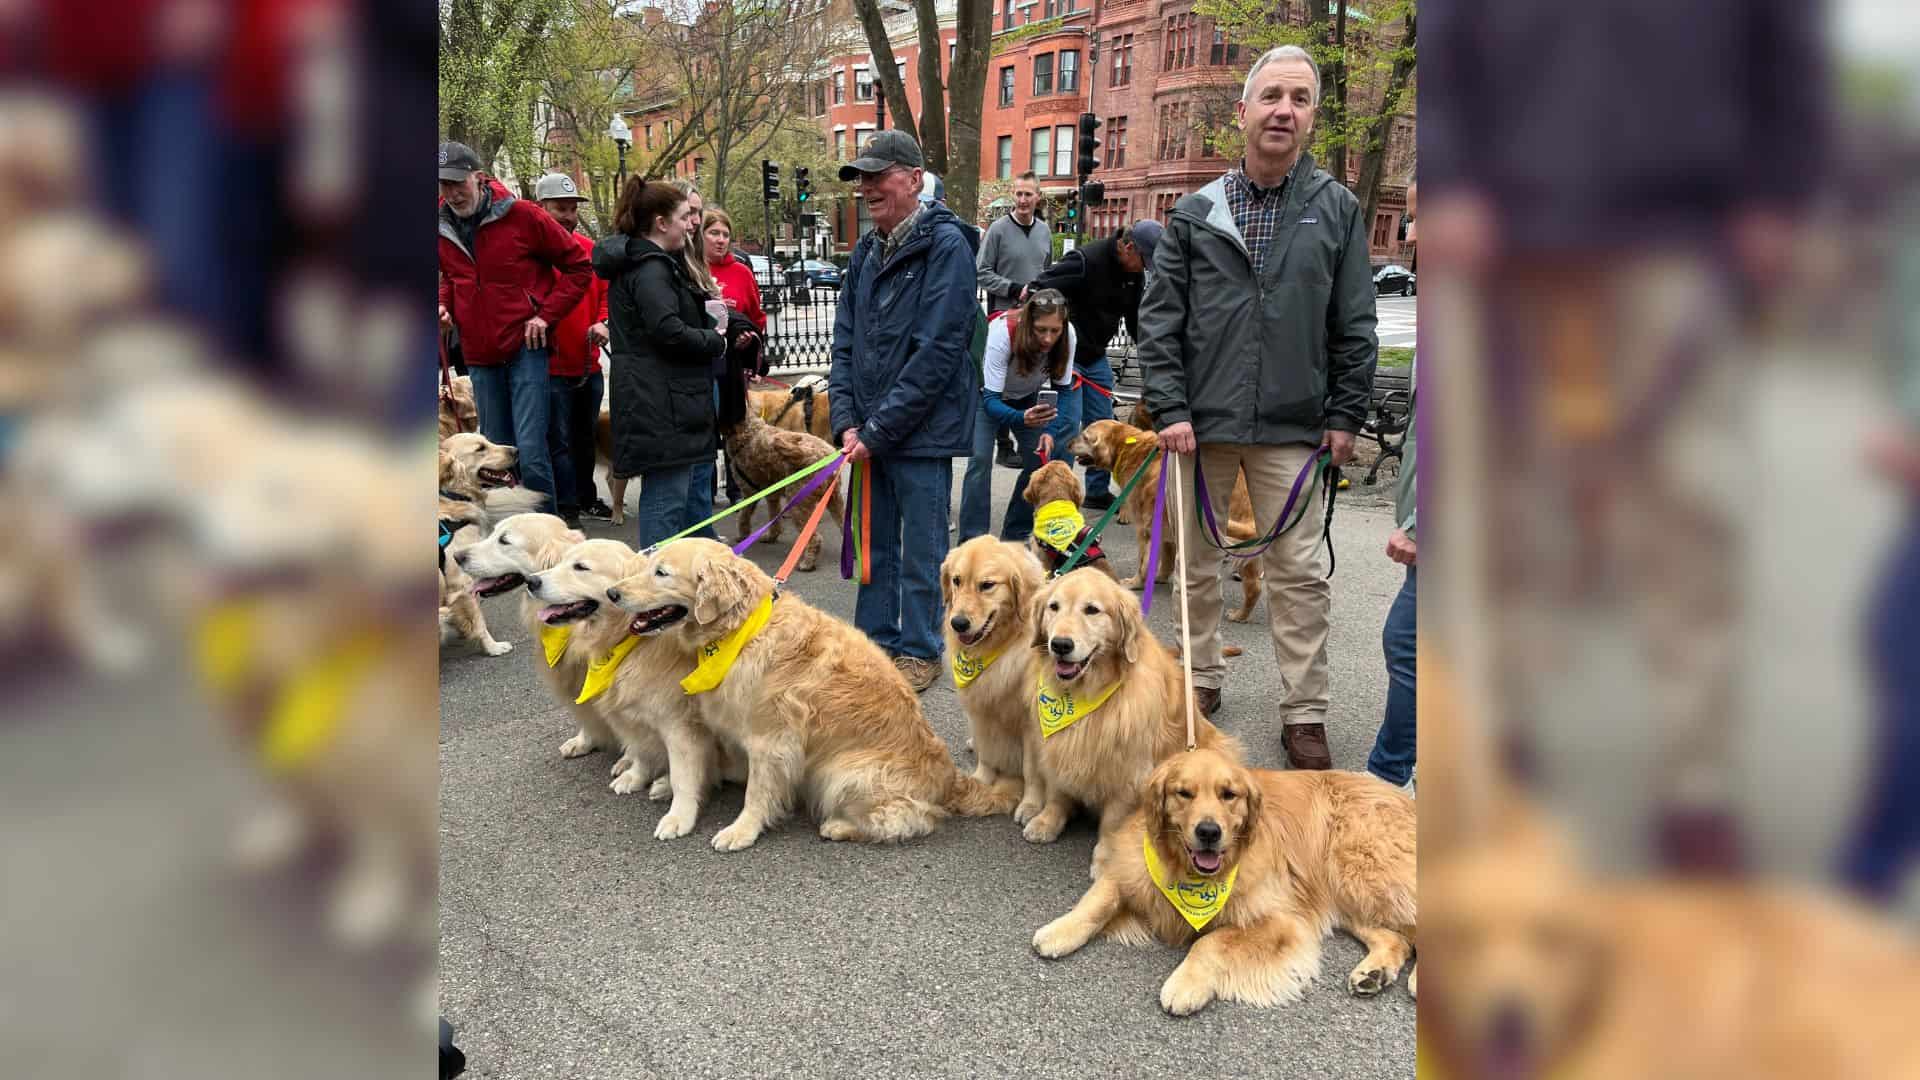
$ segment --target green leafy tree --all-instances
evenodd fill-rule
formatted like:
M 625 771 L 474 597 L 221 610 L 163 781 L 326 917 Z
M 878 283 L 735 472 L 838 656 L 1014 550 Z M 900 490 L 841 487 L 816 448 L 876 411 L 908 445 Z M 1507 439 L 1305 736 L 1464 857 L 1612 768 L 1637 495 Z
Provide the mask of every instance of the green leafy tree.
M 505 148 L 525 159 L 531 148 L 531 118 L 538 73 L 534 62 L 562 0 L 440 0 L 439 121 L 447 137 L 471 146 L 483 162 L 493 163 Z

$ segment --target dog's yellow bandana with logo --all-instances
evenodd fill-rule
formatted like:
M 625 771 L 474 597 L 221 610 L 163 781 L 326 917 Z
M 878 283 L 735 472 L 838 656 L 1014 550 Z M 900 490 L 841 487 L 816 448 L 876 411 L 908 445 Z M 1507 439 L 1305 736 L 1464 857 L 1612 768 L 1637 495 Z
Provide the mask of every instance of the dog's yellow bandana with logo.
M 1222 880 L 1202 877 L 1190 877 L 1170 880 L 1160 863 L 1150 836 L 1143 838 L 1144 858 L 1151 880 L 1194 930 L 1200 931 L 1225 908 L 1238 871 L 1238 864 Z
M 294 676 L 275 703 L 261 736 L 259 751 L 268 768 L 279 773 L 295 768 L 322 750 L 336 736 L 350 693 L 359 685 L 364 670 L 380 657 L 386 643 L 377 635 L 364 634 Z
M 1069 689 L 1049 691 L 1043 681 L 1037 689 L 1036 710 L 1043 736 L 1050 737 L 1094 712 L 1117 691 L 1121 681 L 1116 681 L 1092 698 L 1082 698 Z
M 563 655 L 570 639 L 572 627 L 568 625 L 549 626 L 543 625 L 539 631 L 539 637 L 543 647 L 545 660 L 549 668 L 555 667 Z
M 202 681 L 216 693 L 231 693 L 236 691 L 251 672 L 256 660 L 254 645 L 260 608 L 255 601 L 236 601 L 219 606 L 200 621 L 196 637 L 196 659 Z
M 576 698 L 575 704 L 583 704 L 604 693 L 621 663 L 641 640 L 637 635 L 629 635 L 616 645 L 606 656 L 590 661 L 581 691 Z
M 1053 500 L 1041 506 L 1035 515 L 1033 535 L 1044 544 L 1064 554 L 1069 552 L 1085 523 L 1081 510 L 1069 500 Z
M 770 619 L 774 597 L 770 592 L 739 628 L 720 639 L 702 647 L 699 661 L 695 669 L 681 680 L 682 689 L 689 695 L 711 691 L 722 684 L 743 647 L 763 630 Z
M 951 664 L 952 673 L 956 689 L 965 688 L 982 675 L 1002 654 L 1004 650 L 982 657 L 971 656 L 956 648 Z

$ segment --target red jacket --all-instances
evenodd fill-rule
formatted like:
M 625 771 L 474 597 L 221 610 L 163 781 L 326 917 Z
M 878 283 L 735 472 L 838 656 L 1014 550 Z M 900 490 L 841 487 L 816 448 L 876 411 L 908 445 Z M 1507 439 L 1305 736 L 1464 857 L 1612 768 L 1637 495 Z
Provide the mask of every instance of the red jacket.
M 720 263 L 709 262 L 708 267 L 720 287 L 723 298 L 734 301 L 738 311 L 752 321 L 763 337 L 767 331 L 767 316 L 762 308 L 758 289 L 751 266 L 730 254 Z
M 607 281 L 595 275 L 591 279 L 588 292 L 566 317 L 551 327 L 552 350 L 549 361 L 549 374 L 557 376 L 584 376 L 600 370 L 599 347 L 588 344 L 586 331 L 593 323 L 607 321 Z M 594 242 L 585 235 L 575 232 L 572 237 L 578 247 L 590 258 Z
M 552 217 L 532 203 L 516 199 L 498 181 L 487 180 L 492 202 L 478 215 L 471 253 L 462 242 L 451 211 L 442 204 L 439 214 L 439 302 L 447 307 L 459 332 L 465 361 L 470 365 L 489 366 L 510 363 L 524 346 L 524 324 L 537 314 L 552 327 L 566 317 L 587 293 L 592 276 L 589 254 Z

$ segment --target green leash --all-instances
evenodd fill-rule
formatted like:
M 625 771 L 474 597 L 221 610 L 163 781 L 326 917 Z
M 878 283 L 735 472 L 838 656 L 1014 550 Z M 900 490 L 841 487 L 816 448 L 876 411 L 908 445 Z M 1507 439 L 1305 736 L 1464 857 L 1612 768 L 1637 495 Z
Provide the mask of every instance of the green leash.
M 1123 506 L 1128 496 L 1147 473 L 1148 469 L 1161 455 L 1161 450 L 1157 445 L 1125 484 L 1105 513 L 1074 548 L 1053 577 L 1060 577 L 1073 570 L 1086 552 L 1097 542 L 1098 538 Z
M 729 507 L 678 533 L 648 546 L 642 554 L 651 555 L 667 544 L 724 519 L 755 503 L 763 497 L 786 488 L 826 467 L 842 455 L 835 453 L 812 464 L 759 491 L 735 501 Z

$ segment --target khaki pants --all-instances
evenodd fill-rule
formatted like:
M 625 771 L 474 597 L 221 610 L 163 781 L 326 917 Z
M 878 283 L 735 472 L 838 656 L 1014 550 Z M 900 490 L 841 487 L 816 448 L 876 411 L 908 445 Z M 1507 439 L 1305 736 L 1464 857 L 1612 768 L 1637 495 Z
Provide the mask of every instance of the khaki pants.
M 1328 707 L 1327 652 L 1331 591 L 1318 554 L 1324 514 L 1324 492 L 1315 485 L 1301 522 L 1282 535 L 1258 560 L 1265 573 L 1263 589 L 1277 664 L 1286 689 L 1279 711 L 1284 723 L 1324 723 Z M 1257 527 L 1268 530 L 1279 515 L 1296 478 L 1318 448 L 1302 444 L 1276 446 L 1202 445 L 1197 455 L 1205 475 L 1216 521 L 1224 528 L 1238 471 L 1245 469 Z M 1187 569 L 1195 684 L 1220 689 L 1226 677 L 1219 628 L 1222 611 L 1222 565 L 1229 560 L 1202 539 L 1194 515 L 1193 456 L 1174 455 L 1188 508 Z M 1292 517 L 1303 512 L 1296 502 Z

